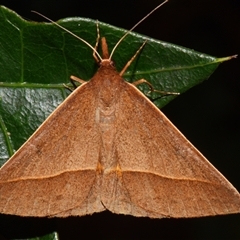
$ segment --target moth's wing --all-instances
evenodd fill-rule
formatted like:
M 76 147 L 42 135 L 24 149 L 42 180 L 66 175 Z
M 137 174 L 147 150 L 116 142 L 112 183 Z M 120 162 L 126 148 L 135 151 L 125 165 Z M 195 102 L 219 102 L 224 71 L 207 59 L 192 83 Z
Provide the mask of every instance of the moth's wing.
M 76 89 L 47 119 L 29 139 L 12 157 L 0 170 L 0 213 L 11 214 L 26 216 L 62 216 L 91 214 L 95 212 L 103 211 L 104 209 L 99 199 L 99 180 L 96 172 L 98 164 L 98 159 L 100 144 L 100 139 L 97 131 L 95 127 L 95 96 L 90 81 Z
M 227 180 L 177 129 L 166 117 L 162 112 L 158 109 L 139 91 L 133 86 L 126 83 L 121 92 L 119 100 L 118 122 L 117 125 L 118 132 L 116 136 L 114 144 L 115 148 L 115 153 L 114 157 L 118 162 L 114 169 L 104 176 L 104 197 L 102 200 L 105 207 L 111 211 L 117 213 L 130 214 L 136 216 L 147 216 L 152 218 L 171 217 L 194 217 L 223 214 L 235 213 L 240 212 L 240 196 L 237 191 Z

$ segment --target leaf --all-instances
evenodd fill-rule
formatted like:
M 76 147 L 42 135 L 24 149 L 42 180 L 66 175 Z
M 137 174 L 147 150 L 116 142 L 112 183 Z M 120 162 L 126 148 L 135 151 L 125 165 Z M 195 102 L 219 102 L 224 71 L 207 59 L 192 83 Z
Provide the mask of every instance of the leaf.
M 59 238 L 57 234 L 58 233 L 51 233 L 40 237 L 28 238 L 24 240 L 59 240 Z
M 70 92 L 64 88 L 63 83 L 68 84 L 70 75 L 74 75 L 86 80 L 90 79 L 97 70 L 97 65 L 92 56 L 92 50 L 85 44 L 53 24 L 30 22 L 24 20 L 11 10 L 1 6 L 0 11 L 0 85 L 0 124 L 1 128 L 0 135 L 0 164 L 4 163 L 28 138 L 46 118 L 63 100 Z M 126 72 L 124 78 L 128 81 L 133 82 L 142 78 L 147 80 L 158 90 L 183 93 L 190 88 L 208 78 L 220 62 L 230 59 L 230 57 L 220 59 L 185 48 L 159 41 L 134 33 L 130 33 L 119 46 L 113 56 L 117 69 L 120 71 L 136 52 L 146 39 L 147 44 Z M 96 21 L 82 18 L 68 18 L 57 22 L 87 41 L 94 47 L 96 40 Z M 110 50 L 126 31 L 103 23 L 99 23 L 101 36 L 106 36 Z M 176 97 L 172 96 L 163 97 L 153 102 L 160 108 Z M 145 85 L 139 85 L 140 89 L 147 93 L 150 89 Z M 153 92 L 152 97 L 157 97 L 160 95 Z
M 28 239 L 31 240 L 58 240 L 59 238 L 57 234 L 58 233 L 50 233 L 52 234 L 48 234 L 41 237 L 39 237 Z

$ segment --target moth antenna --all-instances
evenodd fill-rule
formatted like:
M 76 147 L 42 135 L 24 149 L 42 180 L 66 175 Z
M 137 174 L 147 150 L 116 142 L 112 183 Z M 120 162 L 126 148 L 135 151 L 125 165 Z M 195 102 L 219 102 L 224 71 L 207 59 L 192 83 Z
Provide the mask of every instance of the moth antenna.
M 113 54 L 116 49 L 123 39 L 134 29 L 142 22 L 148 17 L 155 11 L 163 5 L 169 1 L 167 0 L 164 1 L 164 2 L 160 4 L 156 7 L 144 17 L 138 22 L 129 30 L 123 35 L 114 47 L 110 55 L 109 60 L 111 60 Z
M 80 40 L 93 50 L 100 60 L 101 61 L 102 61 L 102 57 L 100 55 L 93 46 L 92 46 L 85 40 L 75 34 L 62 26 L 52 20 L 44 15 L 40 13 L 35 11 L 30 11 L 40 16 L 49 21 L 55 25 L 62 29 L 76 38 Z

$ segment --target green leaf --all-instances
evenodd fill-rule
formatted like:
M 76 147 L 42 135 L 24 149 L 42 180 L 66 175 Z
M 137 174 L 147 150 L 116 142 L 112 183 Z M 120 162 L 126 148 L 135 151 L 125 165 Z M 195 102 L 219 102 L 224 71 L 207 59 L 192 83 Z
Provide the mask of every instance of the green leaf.
M 28 238 L 24 240 L 59 240 L 58 234 L 56 233 L 51 233 L 40 237 Z
M 52 234 L 48 234 L 41 237 L 39 237 L 28 239 L 31 240 L 59 240 L 59 238 L 57 234 L 58 233 L 50 233 Z
M 29 137 L 54 109 L 65 99 L 69 92 L 63 85 L 69 83 L 70 74 L 85 80 L 89 80 L 97 70 L 97 65 L 92 55 L 92 50 L 85 44 L 53 24 L 30 22 L 24 20 L 11 10 L 1 6 L 0 11 L 0 111 L 0 164 L 4 163 Z M 116 50 L 113 57 L 116 67 L 120 71 L 136 52 L 146 39 L 147 43 L 124 75 L 125 80 L 132 82 L 142 78 L 146 79 L 158 90 L 182 93 L 197 84 L 208 78 L 220 63 L 231 58 L 229 57 L 220 59 L 185 48 L 159 41 L 131 32 L 123 41 Z M 67 18 L 57 22 L 87 41 L 93 46 L 95 46 L 97 34 L 96 21 L 82 18 Z M 105 36 L 108 42 L 110 51 L 126 31 L 103 23 L 99 23 L 101 37 Z M 177 96 L 172 95 L 159 98 L 154 103 L 159 107 L 163 106 Z M 149 92 L 149 88 L 144 84 L 138 86 L 145 93 Z M 152 98 L 159 97 L 159 94 L 154 92 Z

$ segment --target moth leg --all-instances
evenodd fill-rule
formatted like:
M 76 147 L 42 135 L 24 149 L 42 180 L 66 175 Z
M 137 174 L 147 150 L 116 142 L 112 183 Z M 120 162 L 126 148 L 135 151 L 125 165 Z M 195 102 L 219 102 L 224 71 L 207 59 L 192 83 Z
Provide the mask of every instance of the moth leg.
M 98 64 L 100 61 L 96 54 L 96 52 L 98 48 L 100 38 L 100 34 L 98 21 L 96 21 L 97 35 L 96 43 L 94 49 L 96 50 L 94 51 L 93 52 L 93 57 Z
M 147 80 L 143 79 L 139 79 L 141 80 L 138 80 L 132 83 L 135 87 L 136 86 L 140 84 L 147 84 L 150 89 L 151 90 L 147 93 L 154 92 L 155 92 L 165 95 L 178 95 L 181 93 L 173 92 L 162 91 L 158 90 L 154 89 L 154 88 L 151 83 L 150 84 Z
M 86 83 L 86 81 L 79 78 L 75 76 L 71 75 L 70 78 L 71 83 L 76 87 L 77 87 L 75 83 L 76 82 L 80 83 L 81 84 Z
M 62 85 L 71 92 L 73 92 L 73 89 L 65 84 Z
M 121 71 L 119 75 L 122 76 L 130 65 L 131 65 L 134 60 L 139 53 L 142 49 L 146 43 L 147 41 L 148 40 L 144 41 L 142 45 L 140 47 L 132 57 L 127 63 Z
M 71 92 L 74 92 L 72 91 L 78 87 L 75 82 L 79 82 L 81 84 L 87 82 L 75 76 L 70 76 L 70 80 L 72 84 L 74 89 L 73 89 L 65 84 L 63 84 L 66 89 L 67 89 Z

